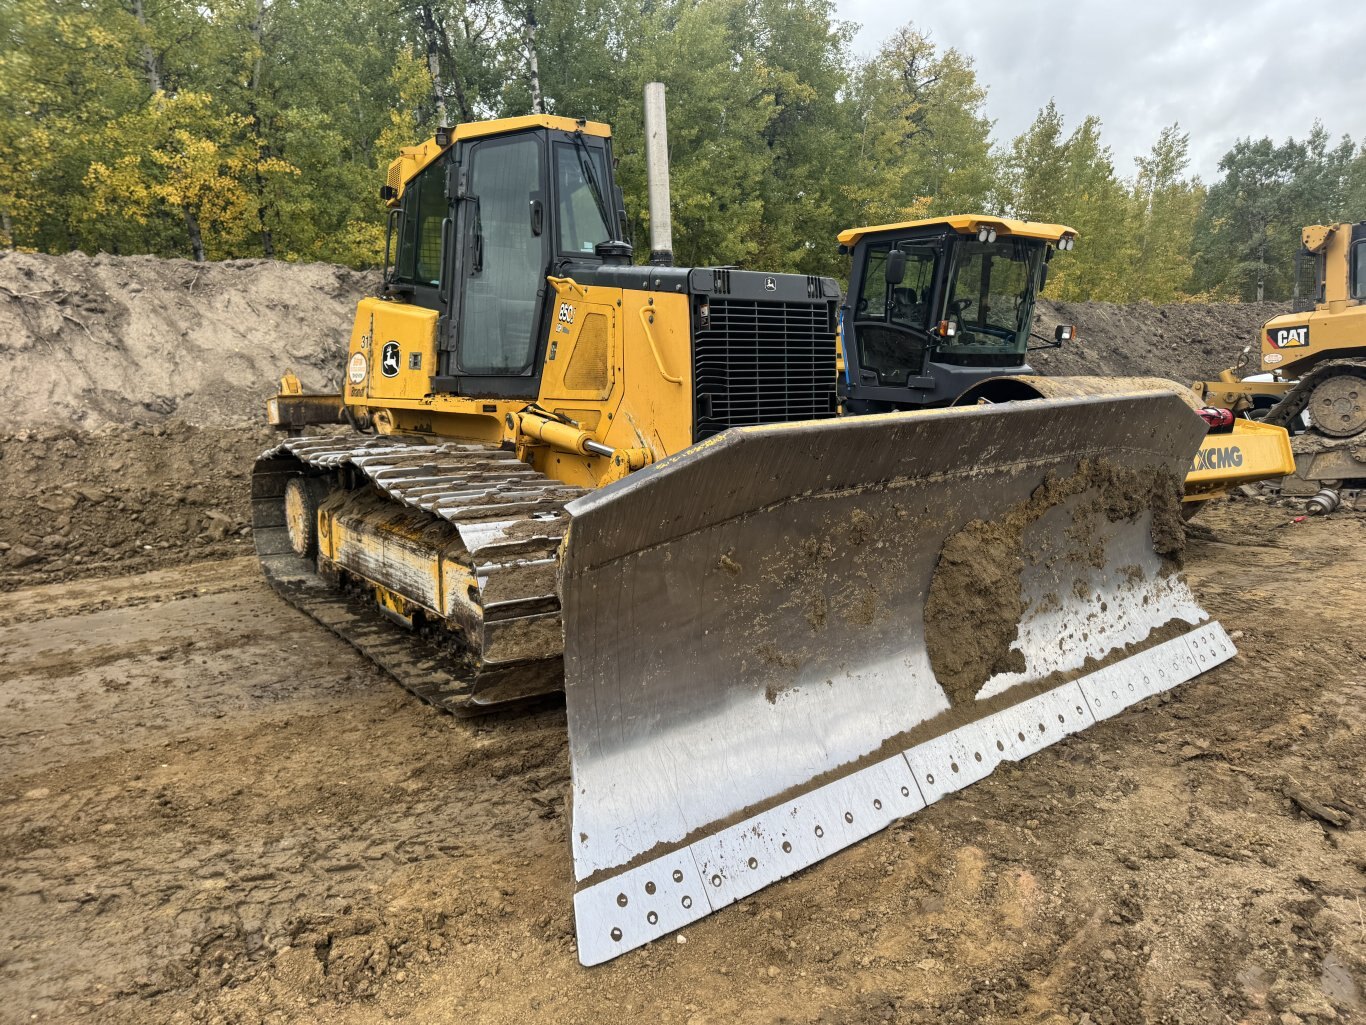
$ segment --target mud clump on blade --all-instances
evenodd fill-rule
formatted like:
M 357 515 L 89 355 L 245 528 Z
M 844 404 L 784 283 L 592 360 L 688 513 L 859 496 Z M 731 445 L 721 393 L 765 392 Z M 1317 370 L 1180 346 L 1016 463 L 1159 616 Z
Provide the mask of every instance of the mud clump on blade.
M 1153 517 L 1151 532 L 1155 550 L 1161 555 L 1179 566 L 1184 550 L 1186 539 L 1185 523 L 1182 514 L 1183 482 L 1170 474 L 1158 474 L 1153 481 L 1153 489 L 1149 496 Z
M 931 582 L 926 607 L 926 643 L 934 673 L 954 707 L 970 703 L 984 682 L 997 672 L 1025 670 L 1022 652 L 1010 649 L 1018 634 L 1018 626 L 1025 609 L 1019 581 L 1024 567 L 1021 551 L 1023 521 L 1016 518 L 1001 522 L 973 521 L 945 541 Z
M 926 647 L 936 678 L 955 708 L 972 701 L 984 683 L 999 673 L 1026 671 L 1023 653 L 1014 647 L 1026 608 L 1020 580 L 1025 567 L 1024 535 L 1027 527 L 1050 509 L 1071 498 L 1085 496 L 1072 510 L 1073 522 L 1061 539 L 1066 559 L 1104 569 L 1104 547 L 1095 537 L 1094 527 L 1103 519 L 1114 523 L 1148 513 L 1151 517 L 1151 536 L 1156 553 L 1176 564 L 1186 540 L 1180 512 L 1181 482 L 1163 467 L 1126 468 L 1103 460 L 1082 460 L 1073 474 L 1062 478 L 1051 473 L 1033 493 L 993 521 L 973 520 L 946 539 L 931 580 L 925 608 Z M 1074 585 L 1085 591 L 1085 581 L 1079 577 Z M 1058 595 L 1048 595 L 1042 600 L 1056 602 Z

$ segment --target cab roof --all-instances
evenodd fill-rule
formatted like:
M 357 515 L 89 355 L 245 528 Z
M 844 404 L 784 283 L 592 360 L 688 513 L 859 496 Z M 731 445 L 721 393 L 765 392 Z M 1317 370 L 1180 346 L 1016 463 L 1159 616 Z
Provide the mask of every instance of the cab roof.
M 462 123 L 450 130 L 447 146 L 443 146 L 433 137 L 418 145 L 400 148 L 398 156 L 390 165 L 386 183 L 395 190 L 395 196 L 389 202 L 390 207 L 397 204 L 405 186 L 413 177 L 438 158 L 454 142 L 505 134 L 527 129 L 540 128 L 570 132 L 582 131 L 585 135 L 610 139 L 611 133 L 610 125 L 603 123 L 545 114 L 523 116 Z
M 945 216 L 872 226 L 847 229 L 838 235 L 838 241 L 845 246 L 852 246 L 865 236 L 935 226 L 942 226 L 964 234 L 975 234 L 981 226 L 990 226 L 1000 235 L 1009 235 L 1055 242 L 1065 236 L 1077 236 L 1076 230 L 1066 225 L 1027 221 L 973 214 Z

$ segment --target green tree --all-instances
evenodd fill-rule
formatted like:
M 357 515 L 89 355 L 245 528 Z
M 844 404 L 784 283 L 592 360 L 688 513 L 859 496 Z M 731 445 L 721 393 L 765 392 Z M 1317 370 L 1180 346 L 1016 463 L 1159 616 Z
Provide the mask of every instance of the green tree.
M 1185 177 L 1189 162 L 1189 134 L 1181 132 L 1178 123 L 1164 128 L 1147 156 L 1137 158 L 1138 174 L 1133 191 L 1134 209 L 1134 251 L 1126 298 L 1163 303 L 1177 301 L 1185 295 L 1192 273 L 1191 254 L 1196 223 L 1205 194 L 1199 180 Z
M 244 239 L 259 220 L 250 181 L 263 176 L 298 175 L 298 170 L 280 159 L 262 156 L 246 116 L 218 114 L 209 95 L 184 91 L 172 97 L 158 91 L 144 108 L 111 122 L 107 132 L 131 143 L 130 151 L 111 163 L 93 162 L 82 183 L 90 198 L 85 217 L 92 237 L 128 224 L 146 224 L 152 216 L 165 212 L 182 219 L 186 244 L 193 259 L 203 262 L 211 252 L 217 258 L 239 254 Z
M 1013 141 L 1002 178 L 1002 204 L 1015 216 L 1026 219 L 1065 224 L 1077 230 L 1079 240 L 1075 251 L 1053 265 L 1049 280 L 1049 293 L 1057 298 L 1121 300 L 1128 297 L 1132 250 L 1131 203 L 1127 188 L 1115 173 L 1110 149 L 1101 142 L 1099 119 L 1090 115 L 1064 139 L 1064 120 L 1051 99 L 1028 129 Z
M 84 3 L 73 0 L 22 0 L 0 6 L 0 225 L 11 244 L 46 251 L 66 251 L 84 242 L 75 224 L 82 214 L 81 183 L 92 156 L 91 130 L 135 108 L 148 94 L 135 42 L 136 22 L 122 6 L 108 0 Z
M 986 92 L 977 79 L 972 60 L 953 48 L 940 53 L 926 35 L 908 26 L 897 31 L 872 59 L 856 70 L 846 117 L 853 144 L 841 181 L 848 217 L 862 224 L 891 222 L 936 214 L 977 212 L 988 206 L 996 176 L 990 153 L 991 121 L 983 114 Z
M 1290 138 L 1278 146 L 1270 139 L 1239 139 L 1220 161 L 1221 179 L 1212 185 L 1196 226 L 1195 279 L 1198 288 L 1246 300 L 1287 299 L 1293 290 L 1293 263 L 1303 225 L 1329 223 L 1361 216 L 1350 207 L 1357 157 L 1356 147 L 1348 138 L 1331 147 L 1326 130 L 1317 122 L 1303 142 Z
M 649 14 L 640 36 L 638 54 L 631 62 L 633 86 L 624 96 L 616 123 L 622 184 L 629 197 L 640 250 L 647 239 L 644 159 L 640 109 L 643 86 L 649 80 L 663 80 L 668 90 L 674 249 L 678 263 L 747 263 L 758 251 L 764 207 L 757 185 L 769 173 L 773 158 L 762 136 L 776 112 L 772 94 L 764 89 L 765 72 L 752 51 L 738 45 L 733 32 L 734 16 L 744 7 L 744 0 L 683 0 L 675 6 L 662 6 Z

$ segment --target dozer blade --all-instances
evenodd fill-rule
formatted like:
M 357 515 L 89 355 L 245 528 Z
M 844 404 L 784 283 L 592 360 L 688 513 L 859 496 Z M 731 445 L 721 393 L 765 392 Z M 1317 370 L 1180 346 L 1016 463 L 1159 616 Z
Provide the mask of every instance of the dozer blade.
M 1205 428 L 1176 394 L 1149 392 L 804 422 L 731 430 L 570 504 L 561 582 L 573 799 L 572 836 L 579 957 L 584 964 L 600 963 L 708 914 L 827 856 L 962 787 L 1233 656 L 1234 648 L 1174 570 L 1181 543 L 1180 482 Z

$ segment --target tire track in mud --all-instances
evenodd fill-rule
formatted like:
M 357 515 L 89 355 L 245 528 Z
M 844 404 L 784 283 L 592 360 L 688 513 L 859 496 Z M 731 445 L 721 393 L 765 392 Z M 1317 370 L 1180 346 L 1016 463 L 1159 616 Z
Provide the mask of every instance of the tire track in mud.
M 459 860 L 501 880 L 509 860 L 539 849 L 526 835 L 537 832 L 569 899 L 568 857 L 554 822 L 562 812 L 566 769 L 562 712 L 550 709 L 503 724 L 463 725 L 413 701 L 345 644 L 274 598 L 249 559 L 105 582 L 97 591 L 76 583 L 20 592 L 19 602 L 52 614 L 46 621 L 23 614 L 6 626 L 4 696 L 9 727 L 1 733 L 0 901 L 15 910 L 0 923 L 0 954 L 0 994 L 23 995 L 25 1012 L 61 1017 L 108 1002 L 254 977 L 264 964 L 292 965 L 310 979 L 312 997 L 364 990 L 377 971 L 427 950 L 468 907 L 502 906 L 500 888 L 448 895 L 428 881 L 392 920 L 373 906 L 374 895 L 396 879 L 421 878 L 430 865 Z

